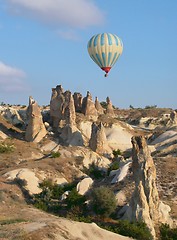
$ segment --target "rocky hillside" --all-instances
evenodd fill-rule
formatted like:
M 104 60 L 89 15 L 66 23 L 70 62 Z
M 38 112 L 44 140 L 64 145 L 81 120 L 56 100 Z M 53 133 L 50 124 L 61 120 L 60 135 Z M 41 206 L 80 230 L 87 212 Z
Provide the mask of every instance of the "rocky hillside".
M 177 123 L 176 112 L 171 109 L 159 109 L 155 107 L 143 109 L 119 109 L 114 107 L 109 97 L 103 102 L 99 102 L 97 97 L 94 102 L 89 91 L 85 98 L 79 93 L 73 93 L 66 91 L 60 85 L 52 89 L 50 105 L 45 107 L 40 107 L 32 97 L 29 98 L 29 106 L 10 106 L 6 105 L 0 106 L 0 173 L 1 177 L 0 186 L 0 230 L 0 239 L 84 239 L 128 239 L 99 228 L 95 223 L 84 223 L 74 222 L 48 214 L 34 208 L 31 201 L 34 195 L 42 192 L 40 185 L 44 180 L 50 180 L 60 186 L 70 183 L 76 182 L 78 193 L 86 197 L 95 187 L 106 186 L 113 190 L 117 200 L 116 219 L 143 220 L 147 225 L 154 239 L 158 236 L 157 226 L 162 223 L 166 223 L 174 227 L 177 219 L 177 177 L 176 173 L 177 155 L 176 147 L 177 141 Z M 90 166 L 102 174 L 101 178 L 96 178 Z M 134 208 L 136 204 L 142 208 L 138 214 Z M 147 172 L 148 177 L 144 176 L 141 172 Z M 148 191 L 153 192 L 148 195 Z M 140 203 L 144 202 L 142 207 Z M 147 191 L 146 186 L 149 186 Z

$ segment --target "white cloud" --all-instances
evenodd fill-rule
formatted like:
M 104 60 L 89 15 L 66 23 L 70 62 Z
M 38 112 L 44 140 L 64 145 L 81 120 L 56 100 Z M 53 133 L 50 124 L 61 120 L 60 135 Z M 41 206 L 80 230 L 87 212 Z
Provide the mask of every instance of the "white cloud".
M 27 85 L 24 79 L 25 79 L 26 76 L 25 72 L 21 70 L 11 66 L 7 65 L 0 61 L 0 90 L 8 92 L 21 91 L 23 91 L 27 89 Z
M 94 25 L 99 25 L 103 22 L 104 18 L 104 14 L 96 5 L 93 0 L 6 0 L 10 9 L 12 13 L 26 16 L 34 18 L 42 21 L 46 23 L 51 24 L 57 27 L 61 26 L 77 28 L 83 28 Z
M 70 29 L 68 30 L 63 31 L 65 30 L 58 30 L 57 33 L 59 36 L 65 39 L 70 40 L 78 41 L 79 40 L 79 36 L 78 35 L 74 30 Z

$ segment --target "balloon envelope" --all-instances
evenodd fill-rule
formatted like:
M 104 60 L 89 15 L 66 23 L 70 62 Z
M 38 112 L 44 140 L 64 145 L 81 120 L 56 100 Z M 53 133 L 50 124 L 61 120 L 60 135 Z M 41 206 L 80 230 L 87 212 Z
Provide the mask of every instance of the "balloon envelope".
M 99 34 L 95 35 L 89 40 L 87 48 L 88 48 L 88 52 L 93 61 L 104 71 L 106 72 L 106 74 L 109 72 L 112 67 L 116 62 L 122 53 L 123 49 L 123 44 L 120 38 L 114 34 L 108 33 L 101 33 L 103 34 Z

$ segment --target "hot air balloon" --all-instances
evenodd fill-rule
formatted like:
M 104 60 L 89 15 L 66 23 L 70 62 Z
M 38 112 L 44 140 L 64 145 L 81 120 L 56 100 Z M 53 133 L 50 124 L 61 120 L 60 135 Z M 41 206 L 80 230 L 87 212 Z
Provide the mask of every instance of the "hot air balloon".
M 106 33 L 101 33 L 103 34 L 99 34 L 95 35 L 89 40 L 87 48 L 88 48 L 88 52 L 93 61 L 104 71 L 106 72 L 105 77 L 107 77 L 108 73 L 116 62 L 122 53 L 123 49 L 123 44 L 120 38 L 115 35 L 116 34 Z

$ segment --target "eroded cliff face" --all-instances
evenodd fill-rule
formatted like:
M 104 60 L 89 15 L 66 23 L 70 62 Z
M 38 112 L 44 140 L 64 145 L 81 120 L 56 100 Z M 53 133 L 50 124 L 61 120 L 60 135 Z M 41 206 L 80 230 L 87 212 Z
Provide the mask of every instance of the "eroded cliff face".
M 28 125 L 26 129 L 25 137 L 26 141 L 33 142 L 38 142 L 42 140 L 43 138 L 47 133 L 46 129 L 43 123 L 41 112 L 39 107 L 36 101 L 31 97 L 29 99 L 29 105 L 27 110 L 28 120 Z
M 132 160 L 133 158 L 132 167 L 133 175 L 135 183 L 135 190 L 132 196 L 128 209 L 122 218 L 132 221 L 142 221 L 146 223 L 154 239 L 156 239 L 155 227 L 161 222 L 170 224 L 170 218 L 164 218 L 161 209 L 161 204 L 158 193 L 156 185 L 156 169 L 148 147 L 145 138 L 141 136 L 133 136 L 132 139 L 132 146 L 133 144 L 132 153 Z M 164 215 L 168 216 L 168 211 Z

